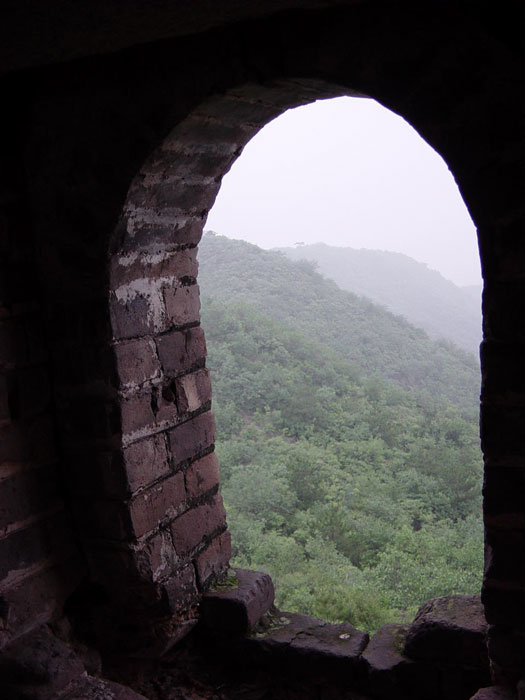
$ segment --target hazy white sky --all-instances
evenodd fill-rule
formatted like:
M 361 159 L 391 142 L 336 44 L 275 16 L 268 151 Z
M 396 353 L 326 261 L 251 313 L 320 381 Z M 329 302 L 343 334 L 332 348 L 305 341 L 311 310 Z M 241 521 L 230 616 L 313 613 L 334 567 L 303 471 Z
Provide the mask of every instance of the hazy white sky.
M 440 271 L 444 276 L 460 285 L 480 283 L 480 268 L 475 229 L 452 176 L 442 158 L 402 119 L 369 99 L 339 98 L 321 101 L 289 111 L 269 124 L 254 137 L 226 176 L 205 227 L 232 238 L 241 238 L 265 248 L 323 241 L 331 245 L 378 249 L 402 252 Z

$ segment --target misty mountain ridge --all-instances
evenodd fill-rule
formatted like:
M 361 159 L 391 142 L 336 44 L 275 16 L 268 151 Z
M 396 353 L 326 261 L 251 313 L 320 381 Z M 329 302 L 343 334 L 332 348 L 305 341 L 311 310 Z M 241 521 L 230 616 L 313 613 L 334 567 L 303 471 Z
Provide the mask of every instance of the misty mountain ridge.
M 378 377 L 417 394 L 423 402 L 441 399 L 452 402 L 464 415 L 477 416 L 479 400 L 479 363 L 475 357 L 448 341 L 432 341 L 424 331 L 379 305 L 341 288 L 333 281 L 318 273 L 311 262 L 291 260 L 281 252 L 264 250 L 242 240 L 234 240 L 208 232 L 199 245 L 199 281 L 204 305 L 207 299 L 231 303 L 241 302 L 250 305 L 260 314 L 293 327 L 309 338 L 335 350 L 344 360 L 353 364 L 360 375 L 370 378 Z
M 445 278 L 438 272 L 404 254 L 389 251 L 330 246 L 324 243 L 274 249 L 283 253 L 291 260 L 306 260 L 316 263 L 316 269 L 324 276 L 336 282 L 338 286 L 383 306 L 393 313 L 402 315 L 412 324 L 425 330 L 432 339 L 448 339 L 465 350 L 478 356 L 481 339 L 481 286 L 475 285 L 460 287 Z

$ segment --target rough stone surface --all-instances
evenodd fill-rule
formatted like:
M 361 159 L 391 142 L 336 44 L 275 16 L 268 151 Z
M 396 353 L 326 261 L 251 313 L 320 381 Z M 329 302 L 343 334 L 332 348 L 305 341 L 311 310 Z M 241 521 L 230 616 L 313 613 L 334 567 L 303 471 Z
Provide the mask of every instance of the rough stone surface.
M 230 584 L 219 585 L 215 588 L 205 593 L 200 605 L 201 617 L 204 623 L 218 633 L 246 634 L 258 623 L 261 618 L 271 607 L 274 601 L 274 587 L 270 576 L 265 573 L 233 568 L 232 572 L 235 576 L 235 581 Z
M 53 635 L 47 627 L 42 627 L 17 640 L 0 654 L 0 695 L 7 700 L 17 700 L 21 698 L 30 698 L 36 700 L 53 700 L 75 679 L 85 675 L 85 667 L 70 647 Z
M 455 666 L 466 666 L 482 669 L 488 668 L 487 641 L 488 626 L 485 620 L 483 607 L 478 596 L 444 596 L 425 603 L 419 610 L 407 633 L 404 649 L 404 655 L 417 660 L 439 662 Z
M 386 624 L 372 638 L 362 655 L 368 674 L 370 690 L 375 697 L 391 700 L 419 700 L 422 696 L 429 700 L 439 697 L 439 683 L 438 670 L 429 663 L 417 663 L 403 655 L 403 649 L 409 625 L 393 624 Z
M 362 671 L 361 655 L 369 640 L 369 635 L 358 630 L 349 623 L 333 624 L 303 615 L 290 613 L 280 613 L 274 625 L 266 632 L 253 634 L 251 641 L 252 645 L 265 655 L 277 656 L 284 665 L 291 664 L 295 666 L 312 665 L 321 667 L 325 670 L 344 675 L 349 681 L 359 682 Z

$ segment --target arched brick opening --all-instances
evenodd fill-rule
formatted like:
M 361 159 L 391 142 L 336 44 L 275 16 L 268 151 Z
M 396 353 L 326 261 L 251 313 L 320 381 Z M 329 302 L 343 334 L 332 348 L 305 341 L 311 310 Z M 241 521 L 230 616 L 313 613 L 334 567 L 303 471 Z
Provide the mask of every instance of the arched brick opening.
M 475 12 L 449 7 L 402 8 L 396 3 L 375 7 L 367 3 L 347 7 L 286 13 L 189 37 L 132 48 L 117 54 L 27 73 L 5 83 L 15 105 L 4 162 L 7 232 L 0 241 L 10 268 L 6 274 L 3 415 L 4 538 L 8 569 L 1 587 L 4 643 L 41 622 L 53 619 L 87 572 L 99 596 L 90 606 L 102 613 L 91 634 L 98 644 L 121 642 L 158 653 L 192 626 L 199 587 L 225 566 L 229 554 L 223 514 L 217 497 L 209 384 L 203 365 L 204 345 L 198 322 L 194 250 L 222 175 L 254 132 L 284 109 L 320 97 L 354 93 L 372 96 L 407 119 L 450 164 L 478 230 L 485 283 L 484 314 L 482 438 L 486 464 L 487 565 L 484 598 L 491 634 L 492 661 L 510 677 L 520 676 L 525 650 L 525 610 L 522 560 L 514 555 L 523 538 L 523 510 L 519 496 L 523 482 L 522 313 L 515 301 L 523 293 L 522 105 L 519 70 L 512 51 Z M 35 355 L 30 333 L 40 332 L 45 339 Z

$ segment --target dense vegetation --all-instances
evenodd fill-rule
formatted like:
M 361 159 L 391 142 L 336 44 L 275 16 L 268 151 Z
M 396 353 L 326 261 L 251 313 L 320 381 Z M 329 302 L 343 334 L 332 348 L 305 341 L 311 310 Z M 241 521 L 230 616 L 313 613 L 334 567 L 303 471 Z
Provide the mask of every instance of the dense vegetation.
M 385 621 L 410 616 L 423 600 L 443 593 L 479 591 L 482 562 L 480 510 L 480 457 L 474 409 L 458 396 L 455 405 L 432 390 L 434 380 L 407 383 L 411 390 L 381 379 L 370 368 L 369 356 L 360 367 L 358 353 L 339 352 L 334 334 L 325 337 L 318 329 L 337 321 L 339 334 L 349 339 L 353 331 L 344 326 L 350 315 L 339 316 L 344 300 L 361 309 L 351 296 L 325 281 L 308 266 L 290 262 L 277 255 L 219 237 L 206 236 L 204 247 L 213 242 L 213 257 L 200 255 L 204 321 L 214 388 L 214 407 L 218 422 L 222 485 L 234 547 L 234 564 L 270 571 L 277 585 L 279 606 L 332 620 L 348 620 L 362 628 L 373 629 Z M 460 371 L 463 355 L 449 346 L 432 344 L 422 333 L 369 304 L 371 320 L 394 323 L 393 337 L 405 330 L 412 342 L 420 341 L 442 359 L 450 352 L 449 377 Z M 299 314 L 298 301 L 303 294 L 306 308 L 316 301 L 323 306 L 321 324 L 315 317 L 305 333 L 306 314 Z M 469 384 L 469 362 L 464 362 L 468 378 L 457 377 L 456 388 Z M 280 307 L 281 321 L 271 317 L 268 312 Z M 378 356 L 385 361 L 389 345 L 385 344 Z M 286 275 L 278 276 L 280 264 L 286 266 Z M 270 302 L 272 295 L 281 295 L 275 306 Z M 327 284 L 330 295 L 326 297 L 321 284 Z
M 368 298 L 405 317 L 411 323 L 425 330 L 433 338 L 445 338 L 477 356 L 481 335 L 481 287 L 458 287 L 435 271 L 405 255 L 387 251 L 334 247 L 319 243 L 280 250 L 293 260 L 305 259 L 316 263 L 318 271 L 335 282 L 342 288 Z
M 341 290 L 334 282 L 323 277 L 315 271 L 315 266 L 306 261 L 292 262 L 280 253 L 263 250 L 251 244 L 207 233 L 199 247 L 201 293 L 205 297 L 227 301 L 238 299 L 252 305 L 268 318 L 291 324 L 308 338 L 313 338 L 335 350 L 367 377 L 380 377 L 404 388 L 417 391 L 422 401 L 427 396 L 431 403 L 435 397 L 441 397 L 458 406 L 465 415 L 477 421 L 479 390 L 479 363 L 475 357 L 446 341 L 431 341 L 424 331 L 409 324 L 405 319 L 350 292 Z

